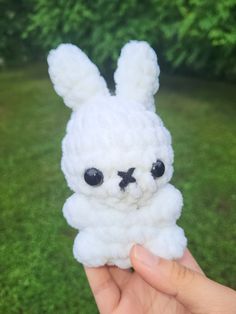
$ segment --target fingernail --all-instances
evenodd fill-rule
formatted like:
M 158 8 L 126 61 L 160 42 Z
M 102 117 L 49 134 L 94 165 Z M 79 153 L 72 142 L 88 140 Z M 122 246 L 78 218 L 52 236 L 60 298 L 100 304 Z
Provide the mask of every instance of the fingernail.
M 151 268 L 155 267 L 158 263 L 159 262 L 159 258 L 158 257 L 154 255 L 146 249 L 139 245 L 135 245 L 134 250 L 134 256 L 136 260 L 137 260 L 146 266 L 150 268 Z

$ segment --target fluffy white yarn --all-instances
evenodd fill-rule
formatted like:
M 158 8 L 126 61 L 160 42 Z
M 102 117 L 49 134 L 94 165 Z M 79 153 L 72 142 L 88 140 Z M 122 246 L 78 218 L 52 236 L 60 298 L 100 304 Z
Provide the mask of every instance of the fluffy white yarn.
M 145 246 L 157 255 L 170 259 L 181 257 L 187 242 L 182 229 L 175 224 L 180 215 L 183 202 L 181 194 L 175 187 L 168 183 L 172 176 L 173 151 L 171 145 L 171 137 L 161 120 L 154 112 L 154 96 L 159 86 L 159 68 L 154 50 L 145 42 L 130 41 L 122 50 L 115 75 L 116 89 L 116 96 L 111 96 L 108 91 L 104 80 L 100 75 L 98 70 L 81 50 L 70 44 L 62 44 L 56 49 L 50 52 L 48 59 L 50 76 L 53 82 L 56 91 L 73 110 L 63 142 L 62 168 L 69 186 L 75 193 L 67 200 L 63 208 L 63 213 L 68 223 L 79 231 L 74 243 L 74 255 L 77 260 L 87 266 L 97 267 L 105 264 L 114 265 L 123 268 L 130 268 L 129 252 L 133 244 L 138 243 Z M 99 170 L 103 177 L 103 182 L 99 185 L 92 186 L 86 182 L 84 177 L 86 170 L 94 167 Z M 164 173 L 156 179 L 151 170 L 157 159 L 164 164 Z M 123 180 L 119 172 L 126 173 L 127 177 Z M 128 170 L 132 172 L 132 181 L 128 174 Z
M 98 95 L 110 95 L 103 77 L 102 78 L 97 68 L 79 48 L 71 44 L 60 44 L 56 50 L 51 50 L 48 56 L 49 72 L 50 77 L 54 85 L 55 90 L 59 96 L 63 97 L 65 104 L 69 107 L 75 110 L 79 104 L 86 102 L 88 98 Z
M 159 82 L 158 78 L 160 73 L 159 67 L 157 63 L 157 58 L 154 50 L 145 42 L 132 41 L 126 45 L 122 48 L 120 57 L 118 61 L 118 66 L 114 76 L 115 81 L 116 85 L 117 94 L 123 96 L 127 99 L 132 99 L 137 101 L 141 103 L 149 109 L 154 110 L 154 100 L 153 95 L 158 91 L 159 87 Z

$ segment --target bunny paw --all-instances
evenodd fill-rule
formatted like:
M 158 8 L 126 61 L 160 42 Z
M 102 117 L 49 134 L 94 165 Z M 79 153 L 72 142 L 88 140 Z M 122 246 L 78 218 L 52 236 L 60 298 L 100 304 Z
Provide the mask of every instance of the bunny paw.
M 182 257 L 187 244 L 187 241 L 183 231 L 180 227 L 176 226 L 172 227 L 165 228 L 158 233 L 157 236 L 145 245 L 152 253 L 158 256 L 168 259 L 176 259 Z
M 75 239 L 73 249 L 73 253 L 75 258 L 84 265 L 90 267 L 97 267 L 101 266 L 105 264 L 107 259 L 106 256 L 105 248 L 104 244 L 95 237 L 92 233 L 88 232 L 80 232 Z

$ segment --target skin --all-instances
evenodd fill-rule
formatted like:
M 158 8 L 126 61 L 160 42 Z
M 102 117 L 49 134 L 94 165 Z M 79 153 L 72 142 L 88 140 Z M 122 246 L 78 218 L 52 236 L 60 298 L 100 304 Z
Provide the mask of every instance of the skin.
M 128 270 L 124 270 L 114 267 L 85 268 L 87 277 L 99 310 L 101 314 L 122 313 L 138 314 L 145 313 L 175 314 L 179 313 L 206 314 L 231 314 L 236 313 L 236 292 L 207 278 L 189 251 L 186 250 L 183 257 L 177 261 L 170 261 L 155 256 L 139 245 L 135 245 L 130 252 L 130 256 L 134 271 Z

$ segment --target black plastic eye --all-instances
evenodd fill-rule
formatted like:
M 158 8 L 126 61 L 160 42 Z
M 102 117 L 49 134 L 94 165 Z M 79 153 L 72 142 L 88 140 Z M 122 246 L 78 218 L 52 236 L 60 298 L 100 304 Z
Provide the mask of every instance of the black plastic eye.
M 151 169 L 151 173 L 154 178 L 155 179 L 162 176 L 163 175 L 165 171 L 165 167 L 164 163 L 160 160 L 158 160 L 154 163 L 153 164 Z
M 84 179 L 86 183 L 92 186 L 98 186 L 102 184 L 103 182 L 103 173 L 99 170 L 95 168 L 90 168 L 86 170 L 84 174 Z

